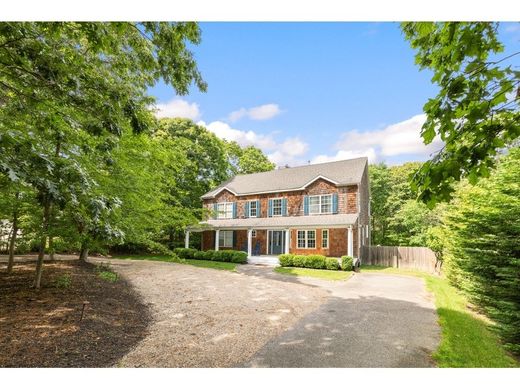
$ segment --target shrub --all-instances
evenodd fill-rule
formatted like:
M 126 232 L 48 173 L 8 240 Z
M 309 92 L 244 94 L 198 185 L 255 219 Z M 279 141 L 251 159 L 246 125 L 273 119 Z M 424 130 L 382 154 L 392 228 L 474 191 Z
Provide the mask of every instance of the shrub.
M 326 268 L 326 262 L 325 264 L 326 257 L 322 255 L 308 255 L 305 260 L 304 263 L 304 267 L 309 268 L 319 269 L 323 269 Z
M 353 269 L 353 258 L 349 256 L 342 256 L 341 259 L 341 269 L 345 271 L 352 271 Z
M 211 260 L 213 259 L 213 255 L 215 252 L 215 250 L 210 250 L 203 252 L 204 254 L 202 259 L 207 260 Z
M 295 255 L 293 259 L 293 266 L 296 267 L 305 267 L 305 264 L 306 256 L 302 255 Z
M 68 288 L 70 287 L 72 283 L 72 279 L 70 275 L 66 274 L 65 274 L 57 277 L 57 278 L 55 281 L 55 287 L 58 288 Z
M 247 253 L 242 251 L 234 251 L 234 252 L 232 255 L 232 260 L 230 260 L 234 263 L 246 263 L 247 261 Z
M 174 251 L 180 258 L 191 259 L 192 259 L 195 257 L 195 253 L 198 251 L 196 249 L 188 248 L 175 248 Z
M 331 270 L 338 270 L 340 267 L 339 263 L 337 258 L 328 257 L 325 259 L 325 263 L 326 269 Z
M 205 255 L 206 255 L 204 251 L 202 251 L 197 250 L 194 254 L 194 258 L 204 260 L 206 259 Z
M 279 256 L 279 260 L 280 266 L 285 267 L 289 267 L 293 265 L 293 263 L 295 255 L 291 254 L 283 254 Z

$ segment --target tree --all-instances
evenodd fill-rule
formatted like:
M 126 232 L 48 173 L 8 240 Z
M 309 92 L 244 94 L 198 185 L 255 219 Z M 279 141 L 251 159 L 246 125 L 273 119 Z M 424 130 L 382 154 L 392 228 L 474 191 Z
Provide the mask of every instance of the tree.
M 372 245 L 385 245 L 388 223 L 388 219 L 390 215 L 388 202 L 388 198 L 391 191 L 389 169 L 384 163 L 369 166 L 370 188 L 371 197 L 370 202 L 371 219 Z
M 510 149 L 508 154 L 501 157 L 497 167 L 487 179 L 482 179 L 475 187 L 465 183 L 456 191 L 454 199 L 447 209 L 443 221 L 446 246 L 444 252 L 445 270 L 450 281 L 459 288 L 463 289 L 473 302 L 485 310 L 487 315 L 496 322 L 498 330 L 509 349 L 516 353 L 520 353 L 520 280 L 520 147 Z
M 231 170 L 230 174 L 231 176 L 239 174 L 248 174 L 269 171 L 275 169 L 276 165 L 270 161 L 266 155 L 258 148 L 253 146 L 249 146 L 241 148 L 236 142 L 232 141 L 230 142 L 225 142 Z
M 389 218 L 388 233 L 388 239 L 392 244 L 400 246 L 427 246 L 429 235 L 429 230 L 439 223 L 437 216 L 438 210 L 431 210 L 423 203 L 410 198 L 404 202 L 395 213 Z
M 40 287 L 44 253 L 54 206 L 63 208 L 75 198 L 88 196 L 92 192 L 93 184 L 88 174 L 81 166 L 79 157 L 85 145 L 82 133 L 97 137 L 120 136 L 126 128 L 137 134 L 153 129 L 155 121 L 149 109 L 152 100 L 146 92 L 160 77 L 180 94 L 186 94 L 193 81 L 202 91 L 207 88 L 185 43 L 200 43 L 200 31 L 195 23 L 147 23 L 0 23 L 0 30 L 0 119 L 0 172 L 14 182 L 25 182 L 36 190 L 42 210 L 42 219 L 40 233 L 40 252 L 38 257 L 35 287 Z M 18 161 L 14 156 L 22 156 L 23 162 Z
M 504 51 L 504 46 L 498 41 L 497 34 L 498 23 L 477 22 L 465 23 L 456 22 L 442 23 L 413 22 L 401 24 L 406 38 L 417 52 L 415 61 L 421 69 L 430 69 L 433 73 L 432 82 L 439 86 L 439 93 L 423 106 L 427 117 L 421 133 L 424 143 L 429 145 L 437 135 L 445 143 L 444 147 L 429 161 L 422 166 L 413 179 L 412 184 L 420 199 L 432 207 L 436 202 L 449 200 L 454 190 L 454 183 L 466 178 L 474 185 L 480 177 L 488 177 L 490 170 L 495 164 L 497 153 L 509 146 L 520 136 L 520 114 L 519 110 L 520 86 L 520 72 L 506 62 L 520 53 L 518 52 L 500 57 L 495 55 Z

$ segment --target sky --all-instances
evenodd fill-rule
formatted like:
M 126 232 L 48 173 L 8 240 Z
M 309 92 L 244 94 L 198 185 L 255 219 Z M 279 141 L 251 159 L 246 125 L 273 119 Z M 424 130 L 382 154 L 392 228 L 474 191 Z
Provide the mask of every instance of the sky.
M 398 23 L 300 23 L 206 23 L 200 23 L 202 34 L 202 44 L 192 47 L 199 69 L 208 85 L 207 93 L 201 93 L 194 85 L 187 96 L 177 96 L 173 88 L 160 83 L 149 90 L 157 99 L 157 117 L 186 117 L 207 128 L 221 138 L 236 141 L 242 146 L 253 145 L 259 147 L 278 166 L 294 166 L 366 156 L 370 162 L 384 162 L 390 165 L 426 160 L 443 145 L 438 139 L 426 147 L 420 137 L 420 129 L 425 117 L 422 113 L 423 104 L 437 93 L 437 87 L 430 82 L 431 72 L 419 69 L 414 63 L 414 53 L 400 31 Z M 506 53 L 520 49 L 520 23 L 506 23 L 501 26 L 500 37 L 506 48 Z

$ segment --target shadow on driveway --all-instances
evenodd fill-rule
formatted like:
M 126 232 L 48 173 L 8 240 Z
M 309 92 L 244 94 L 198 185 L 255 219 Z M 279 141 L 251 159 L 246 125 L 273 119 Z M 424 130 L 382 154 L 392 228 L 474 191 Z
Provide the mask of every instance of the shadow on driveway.
M 350 299 L 332 297 L 317 310 L 307 315 L 288 331 L 269 342 L 246 363 L 245 367 L 432 367 L 436 365 L 430 357 L 439 342 L 439 332 L 435 310 L 410 302 L 373 296 Z

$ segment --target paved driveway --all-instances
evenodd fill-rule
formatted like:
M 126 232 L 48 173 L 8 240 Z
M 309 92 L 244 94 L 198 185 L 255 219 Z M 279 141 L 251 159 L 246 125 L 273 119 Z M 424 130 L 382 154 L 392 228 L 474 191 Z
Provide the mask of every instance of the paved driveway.
M 419 278 L 379 274 L 356 274 L 347 282 L 306 281 L 327 290 L 330 295 L 326 303 L 297 322 L 290 330 L 271 340 L 246 363 L 246 367 L 430 367 L 435 365 L 430 356 L 437 346 L 440 338 L 440 332 L 432 299 L 426 291 L 423 281 Z
M 132 283 L 152 310 L 154 321 L 149 330 L 149 335 L 132 351 L 123 358 L 118 365 L 130 367 L 336 367 L 426 367 L 434 365 L 429 357 L 439 341 L 439 331 L 435 311 L 421 279 L 379 274 L 356 274 L 347 282 L 332 282 L 277 274 L 269 267 L 248 265 L 240 266 L 237 273 L 200 268 L 179 264 L 144 261 L 111 260 L 113 268 Z

